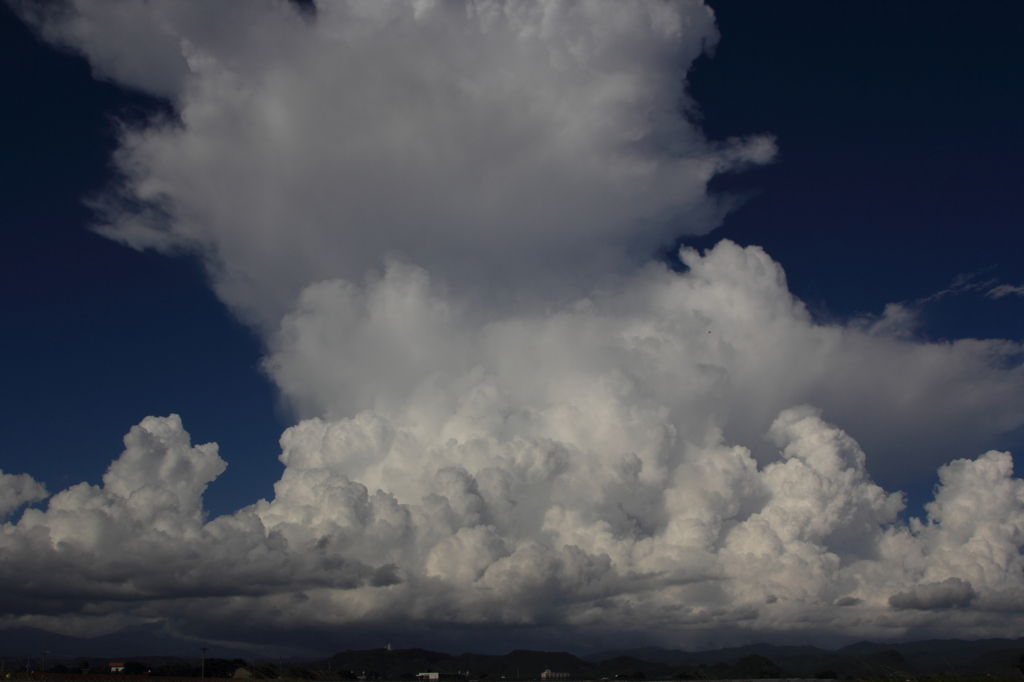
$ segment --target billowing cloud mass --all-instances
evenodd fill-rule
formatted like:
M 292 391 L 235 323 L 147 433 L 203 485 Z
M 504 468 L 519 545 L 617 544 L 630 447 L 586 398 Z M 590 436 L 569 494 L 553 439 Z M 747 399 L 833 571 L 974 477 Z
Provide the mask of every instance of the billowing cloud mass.
M 771 159 L 775 149 L 770 137 L 711 144 L 680 114 L 692 105 L 679 85 L 690 62 L 717 38 L 711 11 L 699 1 L 639 3 L 447 1 L 403 2 L 320 2 L 314 24 L 283 0 L 204 3 L 74 1 L 64 13 L 43 11 L 49 4 L 21 3 L 29 17 L 41 17 L 44 35 L 87 53 L 97 74 L 172 100 L 181 119 L 126 131 L 116 162 L 124 177 L 121 189 L 98 200 L 105 234 L 138 248 L 192 249 L 207 259 L 221 296 L 249 320 L 272 327 L 309 282 L 338 276 L 356 282 L 387 253 L 400 254 L 455 283 L 487 288 L 488 298 L 512 286 L 515 300 L 531 292 L 578 294 L 578 283 L 648 258 L 653 248 L 680 232 L 707 232 L 716 225 L 728 203 L 708 196 L 704 185 L 716 173 Z
M 226 465 L 215 444 L 194 446 L 177 416 L 147 418 L 131 430 L 101 486 L 75 485 L 2 526 L 0 576 L 8 623 L 89 628 L 164 618 L 214 622 L 226 632 L 242 621 L 294 629 L 408 623 L 565 626 L 584 632 L 653 631 L 667 644 L 800 632 L 855 637 L 897 637 L 909 632 L 998 636 L 1024 625 L 1024 489 L 1008 453 L 965 451 L 1024 424 L 1024 377 L 1018 344 L 999 340 L 920 341 L 906 309 L 894 304 L 879 318 L 822 324 L 789 292 L 783 269 L 762 250 L 723 241 L 705 253 L 682 249 L 683 273 L 648 259 L 669 236 L 713 230 L 729 201 L 708 195 L 706 183 L 715 174 L 772 159 L 771 138 L 711 142 L 683 114 L 693 108 L 680 84 L 690 63 L 716 39 L 712 12 L 700 2 L 319 1 L 315 17 L 273 0 L 212 3 L 75 0 L 64 5 L 16 4 L 49 40 L 84 52 L 99 76 L 170 99 L 181 118 L 125 130 L 116 161 L 122 180 L 98 200 L 101 232 L 134 247 L 192 251 L 204 259 L 221 299 L 262 333 L 268 349 L 264 367 L 301 419 L 281 436 L 283 472 L 272 498 L 210 521 L 201 495 Z M 904 497 L 872 482 L 874 472 L 939 470 L 940 482 L 925 519 L 900 520 Z M 46 496 L 30 478 L 2 476 L 0 513 Z

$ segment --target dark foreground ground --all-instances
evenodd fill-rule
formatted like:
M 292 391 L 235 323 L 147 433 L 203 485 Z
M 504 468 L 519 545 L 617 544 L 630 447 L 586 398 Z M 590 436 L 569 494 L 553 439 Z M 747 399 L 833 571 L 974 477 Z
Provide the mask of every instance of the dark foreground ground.
M 146 675 L 110 675 L 14 671 L 3 673 L 0 678 L 10 680 L 60 682 L 84 682 L 88 680 L 96 682 L 152 682 L 153 677 Z M 862 678 L 846 678 L 855 682 L 933 682 L 1018 682 L 1023 677 L 1019 674 L 1015 676 L 953 676 L 917 677 L 905 678 L 894 676 L 889 676 Z M 820 678 L 720 678 L 732 682 L 762 682 L 766 679 L 772 679 L 778 682 L 820 682 Z M 201 677 L 159 677 L 164 682 L 194 682 Z M 279 677 L 275 679 L 285 682 L 299 682 L 308 678 Z M 675 682 L 680 678 L 653 678 L 647 682 Z M 531 682 L 540 678 L 525 678 L 520 678 L 520 682 Z M 470 676 L 470 680 L 477 679 Z

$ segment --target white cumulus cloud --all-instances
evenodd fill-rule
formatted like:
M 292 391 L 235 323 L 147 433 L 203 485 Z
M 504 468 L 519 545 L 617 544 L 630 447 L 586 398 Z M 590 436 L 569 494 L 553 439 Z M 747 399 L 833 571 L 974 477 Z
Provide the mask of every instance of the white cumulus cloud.
M 723 428 L 730 439 L 759 450 L 765 463 L 774 457 L 761 439 L 779 411 L 798 403 L 814 403 L 873 446 L 883 444 L 899 459 L 873 459 L 874 470 L 928 472 L 966 447 L 1017 427 L 1024 421 L 1024 370 L 1014 363 L 1021 346 L 1013 342 L 966 340 L 949 343 L 921 343 L 875 326 L 818 324 L 788 291 L 783 270 L 758 247 L 742 248 L 726 240 L 703 256 L 685 248 L 679 256 L 690 271 L 682 277 L 652 264 L 615 289 L 605 288 L 561 308 L 498 316 L 435 286 L 426 270 L 394 261 L 363 287 L 335 280 L 309 286 L 273 336 L 266 368 L 302 415 L 334 418 L 370 409 L 432 432 L 456 426 L 441 423 L 447 410 L 458 410 L 458 429 L 500 428 L 576 440 L 601 450 L 635 451 L 651 467 L 656 450 L 673 437 L 701 438 L 708 422 Z M 358 471 L 364 455 L 352 454 L 352 472 Z M 643 444 L 629 442 L 634 436 L 646 439 Z M 476 384 L 470 397 L 459 397 Z
M 214 445 L 193 446 L 178 417 L 148 418 L 126 436 L 124 453 L 111 465 L 101 487 L 82 484 L 56 494 L 45 510 L 29 509 L 0 534 L 6 560 L 1 585 L 28 622 L 58 612 L 88 621 L 117 612 L 124 623 L 160 616 L 206 620 L 223 628 L 240 619 L 280 628 L 343 628 L 357 623 L 556 624 L 597 633 L 609 628 L 656 629 L 666 642 L 696 641 L 710 632 L 807 632 L 880 637 L 931 628 L 937 633 L 995 635 L 1017 626 L 1024 587 L 1024 481 L 1014 477 L 1010 454 L 994 452 L 945 464 L 926 519 L 900 522 L 904 498 L 873 483 L 859 443 L 808 405 L 788 407 L 800 397 L 849 386 L 848 365 L 857 367 L 885 402 L 887 385 L 926 380 L 961 395 L 983 394 L 979 380 L 1018 396 L 1019 375 L 995 361 L 1005 342 L 938 345 L 882 336 L 860 325 L 822 326 L 787 292 L 781 270 L 761 249 L 724 242 L 703 255 L 685 250 L 686 274 L 651 265 L 622 285 L 545 313 L 483 318 L 469 305 L 434 291 L 424 270 L 397 262 L 363 288 L 335 280 L 310 286 L 280 328 L 267 366 L 283 390 L 317 414 L 288 429 L 281 437 L 283 472 L 273 499 L 206 521 L 200 496 L 225 466 Z M 724 430 L 746 399 L 775 412 L 763 429 L 773 456 L 761 463 Z M 978 396 L 966 403 L 918 402 L 934 424 L 977 407 Z M 1021 413 L 993 397 L 982 405 L 987 412 Z
M 0 583 L 9 623 L 50 624 L 59 618 L 81 630 L 163 618 L 214 624 L 226 639 L 253 623 L 299 632 L 368 625 L 561 626 L 583 632 L 643 629 L 674 645 L 744 632 L 889 637 L 912 631 L 1002 636 L 1024 625 L 1024 491 L 1007 452 L 958 460 L 1024 423 L 1024 376 L 1017 342 L 971 339 L 931 344 L 913 337 L 908 310 L 893 305 L 880 320 L 822 324 L 789 292 L 782 267 L 761 249 L 724 241 L 705 253 L 682 249 L 682 274 L 648 261 L 655 247 L 680 234 L 706 233 L 717 225 L 730 201 L 706 192 L 713 175 L 773 159 L 771 137 L 711 142 L 683 114 L 694 109 L 682 84 L 690 63 L 718 38 L 710 9 L 697 0 L 634 3 L 554 0 L 322 1 L 311 18 L 283 0 L 19 2 L 12 3 L 49 40 L 84 53 L 98 76 L 169 99 L 178 117 L 124 130 L 115 161 L 121 180 L 95 200 L 102 233 L 134 247 L 192 251 L 204 260 L 220 298 L 261 333 L 268 350 L 263 366 L 298 416 L 281 438 L 283 472 L 272 499 L 208 520 L 201 496 L 225 467 L 215 444 L 193 445 L 178 417 L 149 417 L 131 430 L 100 486 L 74 485 L 1 527 Z M 941 482 L 923 520 L 900 521 L 904 497 L 875 483 L 938 468 Z M 0 477 L 0 513 L 46 496 L 30 478 Z

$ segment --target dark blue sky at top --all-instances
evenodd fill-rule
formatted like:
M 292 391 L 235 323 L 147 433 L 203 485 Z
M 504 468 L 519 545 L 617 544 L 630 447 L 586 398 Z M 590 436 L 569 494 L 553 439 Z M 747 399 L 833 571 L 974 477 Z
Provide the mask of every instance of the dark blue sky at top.
M 785 268 L 791 288 L 821 320 L 880 313 L 887 302 L 912 303 L 947 288 L 959 276 L 1024 285 L 1024 207 L 1020 199 L 1024 185 L 1024 3 L 1014 0 L 944 1 L 715 0 L 722 38 L 714 58 L 700 57 L 690 74 L 690 92 L 700 105 L 703 129 L 713 138 L 768 132 L 776 134 L 781 152 L 776 164 L 715 179 L 712 189 L 746 196 L 748 201 L 709 236 L 686 241 L 702 249 L 722 238 L 761 246 Z M 200 266 L 192 259 L 136 252 L 88 232 L 90 213 L 81 200 L 110 180 L 109 156 L 116 143 L 116 119 L 138 119 L 163 104 L 92 79 L 85 60 L 44 46 L 0 4 L 0 298 L 3 320 L 0 350 L 6 362 L 0 411 L 0 468 L 9 473 L 28 472 L 54 492 L 81 480 L 98 483 L 109 461 L 120 453 L 123 434 L 145 416 L 180 413 L 195 442 L 217 441 L 229 467 L 205 496 L 211 513 L 219 515 L 268 496 L 280 474 L 277 439 L 290 420 L 259 368 L 260 342 L 211 294 Z M 989 298 L 969 290 L 921 306 L 921 336 L 932 340 L 970 337 L 1024 339 L 1024 297 Z M 914 508 L 926 499 L 932 479 L 906 486 Z M 1024 450 L 1024 434 L 1017 433 L 995 446 Z

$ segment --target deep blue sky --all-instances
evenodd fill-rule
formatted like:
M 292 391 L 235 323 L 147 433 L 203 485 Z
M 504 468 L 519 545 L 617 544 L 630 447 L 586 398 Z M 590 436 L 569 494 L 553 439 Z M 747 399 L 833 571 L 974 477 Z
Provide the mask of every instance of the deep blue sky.
M 0 164 L 5 199 L 0 204 L 0 263 L 4 324 L 2 354 L 9 359 L 0 411 L 0 426 L 7 435 L 0 457 L 0 468 L 9 473 L 28 472 L 54 492 L 82 480 L 99 483 L 109 461 L 121 452 L 123 434 L 147 415 L 181 414 L 195 442 L 217 441 L 230 469 L 211 486 L 212 514 L 224 513 L 272 494 L 272 484 L 280 475 L 277 440 L 288 419 L 277 413 L 274 391 L 258 370 L 259 342 L 234 320 L 206 286 L 204 273 L 195 260 L 135 252 L 88 231 L 91 215 L 81 201 L 110 179 L 108 161 L 115 144 L 115 120 L 145 115 L 161 103 L 94 80 L 84 59 L 59 53 L 39 42 L 6 6 L 0 6 L 0 83 L 3 138 Z
M 759 192 L 745 208 L 730 215 L 708 241 L 724 237 L 764 246 L 785 268 L 793 291 L 818 311 L 842 315 L 880 311 L 885 302 L 912 301 L 946 288 L 957 275 L 977 272 L 1019 285 L 1024 267 L 1021 203 L 1015 199 L 1022 185 L 1024 51 L 1018 38 L 1024 25 L 1024 5 L 1011 2 L 807 2 L 783 0 L 764 3 L 727 1 L 713 3 L 723 37 L 714 59 L 701 58 L 691 76 L 691 91 L 704 110 L 703 128 L 714 138 L 762 131 L 776 134 L 781 152 L 778 164 L 718 180 L 717 187 Z M 1019 299 L 995 303 L 974 297 L 969 303 L 928 310 L 924 332 L 930 339 L 968 336 L 1020 338 L 1024 335 Z
M 690 242 L 703 248 L 724 237 L 764 247 L 787 271 L 791 289 L 822 319 L 879 313 L 888 302 L 913 302 L 945 289 L 960 275 L 1014 285 L 1024 284 L 1023 186 L 1024 4 L 1015 0 L 921 1 L 720 0 L 713 2 L 723 37 L 714 58 L 700 58 L 690 75 L 690 91 L 702 108 L 704 130 L 713 138 L 768 132 L 776 134 L 781 152 L 776 164 L 715 180 L 713 188 L 750 196 L 711 236 Z M 258 367 L 260 344 L 209 291 L 200 267 L 192 260 L 132 251 L 89 232 L 90 212 L 80 201 L 110 179 L 108 157 L 115 145 L 115 119 L 143 116 L 161 103 L 92 79 L 85 60 L 44 47 L 6 8 L 0 5 L 0 183 L 0 288 L 4 325 L 0 351 L 7 360 L 0 423 L 4 436 L 0 468 L 9 473 L 28 472 L 53 492 L 81 480 L 97 483 L 128 428 L 146 415 L 180 413 L 195 442 L 217 441 L 230 468 L 211 486 L 206 505 L 216 515 L 269 496 L 280 473 L 277 438 L 290 421 Z M 1024 298 L 1011 295 L 995 301 L 970 290 L 921 307 L 924 338 L 983 337 L 1024 338 Z M 914 506 L 924 501 L 932 480 L 906 486 Z M 1024 433 L 997 445 L 1024 450 Z

